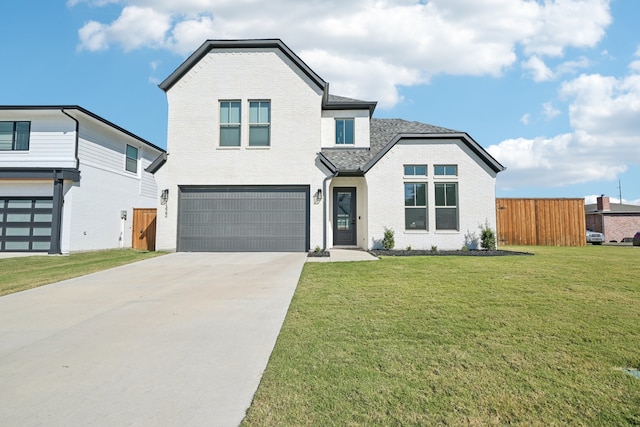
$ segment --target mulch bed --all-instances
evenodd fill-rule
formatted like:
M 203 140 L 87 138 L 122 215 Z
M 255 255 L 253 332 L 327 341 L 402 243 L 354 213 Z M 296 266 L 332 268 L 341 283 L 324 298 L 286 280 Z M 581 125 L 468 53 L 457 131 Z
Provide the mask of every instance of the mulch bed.
M 426 250 L 370 250 L 368 252 L 377 257 L 382 256 L 494 256 L 533 255 L 532 253 L 515 251 L 501 250 L 469 250 L 465 251 L 461 250 L 440 250 L 436 251 Z

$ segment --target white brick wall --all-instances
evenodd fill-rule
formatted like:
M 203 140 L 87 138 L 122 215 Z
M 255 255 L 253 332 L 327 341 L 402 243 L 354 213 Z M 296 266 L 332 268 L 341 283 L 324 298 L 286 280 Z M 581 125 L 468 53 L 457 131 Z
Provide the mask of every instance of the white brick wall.
M 464 235 L 468 232 L 479 234 L 479 227 L 487 221 L 495 231 L 495 174 L 474 154 L 461 141 L 443 140 L 444 141 L 401 142 L 392 148 L 366 175 L 366 182 L 368 190 L 368 205 L 369 223 L 367 240 L 369 247 L 375 246 L 377 242 L 381 241 L 386 227 L 394 230 L 396 249 L 404 249 L 410 246 L 414 249 L 430 249 L 435 246 L 442 250 L 460 249 L 464 243 Z M 433 164 L 456 164 L 458 168 L 458 177 L 459 231 L 435 231 L 435 199 L 434 182 L 456 182 L 456 179 L 436 178 L 433 174 Z M 404 213 L 404 182 L 417 182 L 427 182 L 428 231 L 405 230 Z M 404 164 L 427 164 L 429 174 L 425 180 L 404 179 Z
M 159 191 L 167 187 L 170 195 L 168 205 L 159 207 L 157 241 L 158 249 L 174 250 L 176 246 L 178 185 L 309 185 L 312 196 L 321 186 L 325 176 L 315 163 L 320 148 L 322 91 L 303 74 L 277 49 L 234 50 L 212 51 L 206 56 L 167 92 L 169 106 L 168 129 L 168 161 L 156 174 Z M 248 117 L 250 100 L 271 100 L 271 146 L 267 148 L 248 148 Z M 242 113 L 241 148 L 219 148 L 219 100 L 240 100 Z M 311 203 L 311 248 L 322 244 L 322 204 Z

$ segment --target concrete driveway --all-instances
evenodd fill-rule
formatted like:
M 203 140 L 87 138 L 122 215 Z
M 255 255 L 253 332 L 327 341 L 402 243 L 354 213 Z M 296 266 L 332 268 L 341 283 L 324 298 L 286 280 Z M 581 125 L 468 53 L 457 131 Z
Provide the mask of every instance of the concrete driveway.
M 306 257 L 305 253 L 244 253 L 240 254 L 174 253 L 168 255 L 0 298 L 0 425 L 7 426 L 174 426 L 236 426 L 241 422 L 256 390 L 284 319 Z

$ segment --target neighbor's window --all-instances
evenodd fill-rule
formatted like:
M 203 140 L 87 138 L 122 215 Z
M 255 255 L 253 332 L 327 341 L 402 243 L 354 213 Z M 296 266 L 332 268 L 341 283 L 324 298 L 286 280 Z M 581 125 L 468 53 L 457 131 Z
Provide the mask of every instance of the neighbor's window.
M 458 172 L 457 167 L 457 165 L 434 165 L 434 175 L 439 176 L 457 176 Z
M 270 101 L 250 101 L 249 106 L 250 110 L 249 127 L 249 146 L 270 146 Z
M 407 176 L 427 176 L 427 166 L 425 165 L 404 165 L 404 175 Z
M 24 151 L 29 150 L 30 128 L 30 122 L 26 121 L 0 121 L 0 151 Z
M 458 230 L 458 200 L 457 183 L 435 183 L 435 200 L 436 222 L 436 230 Z
M 225 147 L 240 147 L 240 139 L 241 105 L 240 101 L 220 101 L 220 146 Z
M 126 147 L 126 160 L 125 169 L 130 172 L 137 173 L 138 155 L 138 148 L 128 145 Z
M 354 144 L 354 119 L 335 119 L 336 131 L 336 144 Z
M 404 183 L 405 203 L 405 230 L 427 230 L 427 187 L 426 183 Z

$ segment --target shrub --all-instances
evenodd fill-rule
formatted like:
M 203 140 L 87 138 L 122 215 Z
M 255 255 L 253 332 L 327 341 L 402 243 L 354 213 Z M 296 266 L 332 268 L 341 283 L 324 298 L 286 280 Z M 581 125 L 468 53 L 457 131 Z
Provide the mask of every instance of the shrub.
M 382 245 L 384 249 L 389 250 L 393 249 L 395 245 L 394 234 L 394 233 L 393 229 L 390 229 L 386 227 L 384 227 L 384 236 L 382 241 Z
M 432 245 L 431 248 L 431 252 L 438 252 L 438 248 L 437 245 Z
M 496 238 L 495 233 L 490 227 L 488 221 L 487 221 L 484 226 L 480 226 L 481 234 L 481 246 L 483 249 L 492 250 L 496 248 Z

